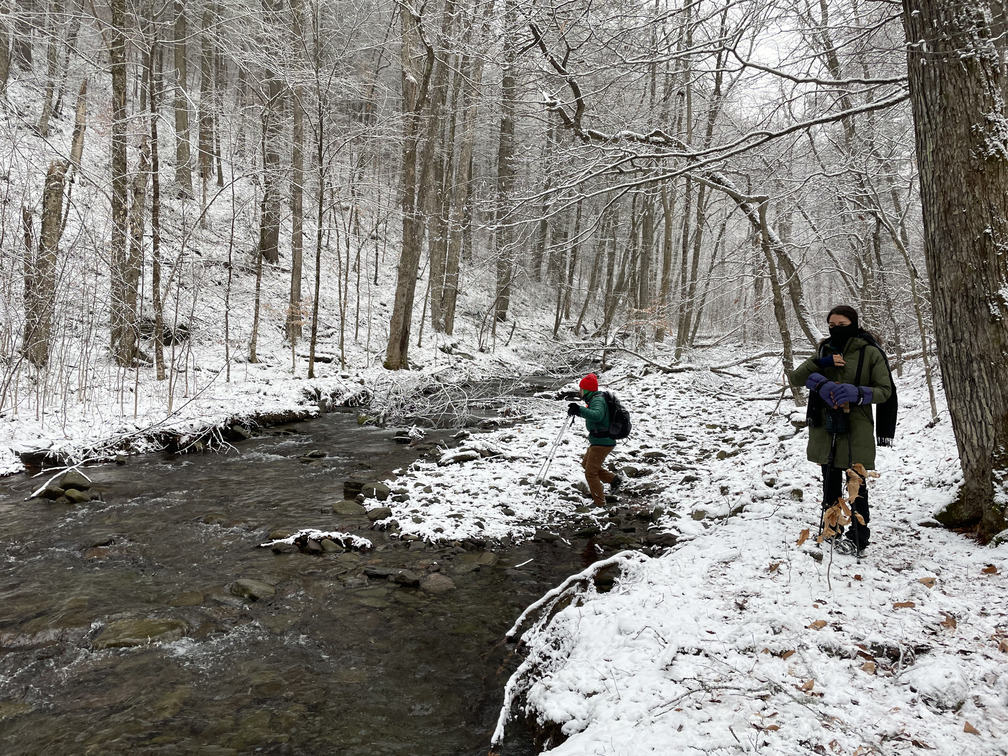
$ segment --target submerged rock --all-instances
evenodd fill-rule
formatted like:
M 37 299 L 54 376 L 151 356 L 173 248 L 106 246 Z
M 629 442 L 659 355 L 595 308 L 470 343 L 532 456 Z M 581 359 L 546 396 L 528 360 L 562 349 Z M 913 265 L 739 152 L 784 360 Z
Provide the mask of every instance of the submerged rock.
M 139 618 L 118 620 L 107 624 L 91 644 L 97 649 L 133 647 L 144 646 L 154 642 L 171 642 L 184 637 L 187 628 L 184 622 L 174 619 Z
M 253 601 L 260 600 L 264 598 L 272 598 L 276 593 L 276 587 L 261 580 L 243 578 L 235 581 L 228 586 L 228 589 L 231 594 Z

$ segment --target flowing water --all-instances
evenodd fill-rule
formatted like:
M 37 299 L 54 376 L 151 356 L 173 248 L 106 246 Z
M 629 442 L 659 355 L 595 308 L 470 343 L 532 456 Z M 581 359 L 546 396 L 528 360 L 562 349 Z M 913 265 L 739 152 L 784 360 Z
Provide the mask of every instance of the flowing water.
M 528 543 L 488 555 L 477 549 L 413 547 L 370 529 L 366 517 L 334 515 L 331 504 L 343 499 L 344 480 L 381 480 L 416 457 L 416 452 L 394 443 L 391 430 L 358 426 L 354 414 L 334 413 L 310 422 L 276 428 L 227 452 L 183 456 L 153 455 L 86 469 L 104 500 L 70 506 L 26 498 L 44 479 L 17 475 L 0 481 L 0 754 L 230 753 L 386 755 L 486 754 L 508 673 L 517 661 L 501 638 L 522 609 L 583 564 L 579 552 L 555 543 Z M 256 548 L 276 531 L 308 527 L 355 533 L 374 541 L 374 551 L 313 555 Z M 440 595 L 364 574 L 378 566 L 427 574 L 438 571 L 454 580 L 456 589 Z M 261 580 L 276 587 L 276 595 L 252 601 L 229 589 L 239 579 Z M 112 628 L 153 636 L 122 647 L 108 641 Z M 531 753 L 530 746 L 510 745 L 502 753 Z M 328 455 L 307 463 L 304 457 L 317 449 Z

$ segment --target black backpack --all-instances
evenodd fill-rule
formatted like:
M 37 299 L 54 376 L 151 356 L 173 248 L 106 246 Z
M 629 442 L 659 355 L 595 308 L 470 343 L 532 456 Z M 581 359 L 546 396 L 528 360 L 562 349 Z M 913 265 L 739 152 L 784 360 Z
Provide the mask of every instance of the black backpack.
M 629 413 L 612 392 L 602 390 L 602 394 L 606 401 L 610 420 L 607 435 L 615 440 L 621 440 L 628 437 L 632 429 L 632 423 Z

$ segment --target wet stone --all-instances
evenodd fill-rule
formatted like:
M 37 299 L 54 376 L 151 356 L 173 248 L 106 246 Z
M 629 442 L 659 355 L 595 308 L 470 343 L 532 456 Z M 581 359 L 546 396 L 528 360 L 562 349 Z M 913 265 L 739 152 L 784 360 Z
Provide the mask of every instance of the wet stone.
M 88 492 L 71 488 L 66 491 L 64 495 L 69 502 L 73 504 L 80 504 L 88 502 L 92 499 Z
M 388 507 L 376 507 L 378 508 L 371 509 L 367 511 L 367 516 L 370 521 L 373 522 L 386 519 L 392 516 L 392 510 Z
M 107 624 L 93 642 L 93 646 L 98 649 L 133 647 L 144 646 L 154 642 L 172 642 L 184 636 L 186 629 L 185 623 L 179 620 L 167 619 L 138 618 L 118 620 Z
M 367 512 L 366 508 L 356 501 L 348 500 L 342 500 L 332 505 L 332 512 L 337 515 L 349 517 L 354 516 L 364 516 Z
M 362 486 L 361 492 L 366 499 L 376 499 L 379 501 L 386 501 L 391 493 L 391 489 L 383 483 L 377 482 L 371 482 Z
M 397 584 L 409 587 L 418 587 L 421 583 L 421 576 L 413 571 L 404 569 L 395 571 L 392 577 L 392 581 Z
M 425 576 L 420 582 L 420 588 L 424 591 L 436 595 L 441 595 L 450 592 L 456 588 L 455 582 L 449 577 L 440 573 L 432 573 Z
M 76 470 L 69 470 L 59 479 L 59 486 L 64 489 L 74 489 L 80 491 L 86 491 L 90 489 L 92 485 L 91 481 L 83 474 Z
M 178 607 L 184 607 L 197 606 L 203 603 L 204 595 L 198 591 L 185 591 L 174 596 L 167 602 L 169 606 Z
M 275 587 L 263 581 L 252 579 L 242 578 L 231 583 L 228 589 L 231 594 L 253 601 L 273 597 L 276 593 Z
M 40 494 L 41 497 L 51 500 L 55 500 L 61 497 L 67 492 L 55 482 L 50 482 L 45 487 Z

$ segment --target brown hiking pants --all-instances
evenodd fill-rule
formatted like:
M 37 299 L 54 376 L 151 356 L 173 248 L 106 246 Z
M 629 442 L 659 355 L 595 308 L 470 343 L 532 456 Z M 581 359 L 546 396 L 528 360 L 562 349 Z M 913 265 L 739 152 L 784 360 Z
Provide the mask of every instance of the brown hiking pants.
M 590 445 L 587 450 L 582 461 L 582 465 L 585 471 L 585 477 L 595 505 L 604 508 L 606 504 L 603 483 L 609 484 L 615 476 L 613 472 L 603 469 L 602 466 L 606 458 L 613 450 L 615 446 Z

